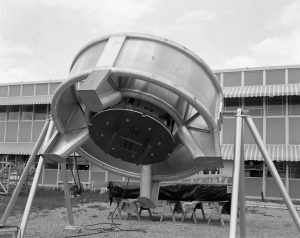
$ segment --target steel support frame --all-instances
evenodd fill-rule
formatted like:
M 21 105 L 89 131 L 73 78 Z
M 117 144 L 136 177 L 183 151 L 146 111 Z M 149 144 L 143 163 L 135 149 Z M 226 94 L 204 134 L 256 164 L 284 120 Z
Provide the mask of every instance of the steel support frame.
M 3 215 L 1 220 L 0 225 L 6 225 L 7 220 L 13 208 L 20 193 L 22 187 L 26 180 L 31 167 L 34 163 L 37 154 L 41 146 L 44 141 L 45 136 L 48 130 L 50 122 L 50 119 L 47 119 L 45 124 L 39 137 L 36 143 L 32 153 L 22 174 L 9 202 L 9 203 Z
M 284 201 L 290 213 L 299 232 L 300 232 L 300 219 L 295 207 L 282 181 L 274 164 L 258 131 L 252 119 L 249 115 L 244 115 L 241 109 L 239 107 L 236 114 L 236 124 L 235 139 L 234 158 L 233 181 L 232 187 L 231 209 L 229 238 L 235 238 L 237 234 L 237 218 L 239 213 L 240 237 L 245 238 L 246 236 L 245 206 L 245 191 L 244 168 L 244 154 L 243 131 L 243 124 L 244 120 L 245 120 L 250 131 L 273 177 Z

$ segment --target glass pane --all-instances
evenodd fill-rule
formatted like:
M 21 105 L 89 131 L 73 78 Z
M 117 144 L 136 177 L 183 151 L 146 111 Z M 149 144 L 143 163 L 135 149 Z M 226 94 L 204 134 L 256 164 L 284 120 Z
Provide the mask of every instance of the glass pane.
M 244 143 L 247 144 L 256 144 L 255 140 L 254 140 L 253 136 L 250 131 L 247 125 L 245 125 L 244 128 Z M 258 130 L 261 137 L 262 139 L 263 137 L 263 118 L 252 118 L 255 125 L 257 129 Z
M 277 96 L 275 97 L 266 97 L 267 101 L 267 114 L 268 116 L 277 115 L 285 115 L 286 113 L 285 114 L 286 97 L 284 96 Z
M 241 86 L 241 72 L 230 72 L 228 73 L 224 73 L 224 85 L 222 86 L 226 87 L 237 86 Z
M 8 95 L 8 86 L 1 86 L 0 89 L 0 97 L 7 97 Z
M 19 127 L 19 137 L 18 141 L 21 142 L 30 142 L 31 140 L 31 134 L 32 122 L 30 121 L 23 121 L 25 122 L 20 122 Z
M 289 165 L 290 178 L 300 178 L 300 162 L 290 162 Z
M 0 142 L 4 142 L 5 128 L 5 122 L 0 122 Z
M 23 85 L 22 95 L 25 96 L 33 96 L 34 94 L 34 85 L 32 84 L 27 84 Z
M 285 178 L 286 176 L 286 162 L 281 162 L 273 161 L 276 168 L 281 178 Z M 272 177 L 271 173 L 268 168 L 266 165 L 267 177 Z
M 36 84 L 36 95 L 48 95 L 48 84 Z
M 266 73 L 266 83 L 267 85 L 278 84 L 284 84 L 285 82 L 285 70 L 283 69 L 278 69 L 274 70 L 267 70 Z
M 5 121 L 6 117 L 6 106 L 0 106 L 0 121 Z
M 288 81 L 290 84 L 299 83 L 300 83 L 300 70 L 299 68 L 297 69 L 288 69 Z
M 34 120 L 44 120 L 46 119 L 47 111 L 47 105 L 34 105 Z
M 224 98 L 225 111 L 236 111 L 238 107 L 239 109 L 241 106 L 241 99 L 239 98 L 226 98 L 225 100 Z
M 245 71 L 244 74 L 244 84 L 245 86 L 258 85 L 263 85 L 263 71 Z
M 261 161 L 245 161 L 244 167 L 245 171 L 245 177 L 263 177 L 263 162 Z
M 18 120 L 19 110 L 19 106 L 15 105 L 11 106 L 8 106 L 7 108 L 8 120 Z
M 33 106 L 31 105 L 24 105 L 22 106 L 21 107 L 21 120 L 32 120 L 33 108 Z
M 289 118 L 289 143 L 292 144 L 300 144 L 300 117 L 297 117 L 293 118 Z
M 269 144 L 285 144 L 285 118 L 267 118 L 266 121 L 266 143 Z
M 9 88 L 9 93 L 10 91 L 9 95 L 12 96 L 20 96 L 20 92 L 21 86 L 19 85 L 10 85 Z
M 289 110 L 289 115 L 300 115 L 300 96 L 289 96 L 289 102 L 288 100 L 289 105 L 288 112 Z
M 18 122 L 7 122 L 6 140 L 6 142 L 17 142 L 17 138 L 18 126 Z
M 223 128 L 223 144 L 234 144 L 234 140 L 235 126 L 235 119 L 233 118 L 226 118 L 224 119 Z
M 244 99 L 244 109 L 249 111 L 249 114 L 252 116 L 263 116 L 263 98 L 261 97 L 249 97 Z

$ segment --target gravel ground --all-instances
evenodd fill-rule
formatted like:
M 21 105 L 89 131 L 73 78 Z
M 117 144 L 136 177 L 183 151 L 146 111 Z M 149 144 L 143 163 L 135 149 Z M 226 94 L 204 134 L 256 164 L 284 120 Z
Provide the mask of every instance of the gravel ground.
M 201 212 L 197 210 L 198 224 L 194 224 L 190 216 L 181 224 L 181 215 L 177 214 L 177 223 L 173 223 L 170 215 L 166 217 L 162 223 L 159 222 L 161 208 L 156 209 L 152 221 L 145 210 L 141 221 L 137 221 L 136 216 L 132 216 L 129 220 L 125 220 L 125 212 L 123 215 L 123 220 L 113 219 L 119 228 L 128 231 L 123 231 L 116 228 L 112 229 L 111 222 L 107 220 L 109 212 L 109 207 L 108 203 L 93 202 L 81 205 L 77 204 L 73 208 L 75 223 L 82 228 L 81 232 L 70 231 L 64 229 L 67 221 L 66 212 L 66 208 L 58 208 L 51 210 L 42 210 L 32 212 L 29 220 L 25 237 L 88 237 L 92 238 L 97 237 L 137 237 L 150 238 L 159 237 L 163 238 L 186 237 L 197 237 L 208 238 L 228 237 L 229 233 L 229 216 L 224 214 L 225 228 L 221 226 L 219 221 L 214 221 L 208 225 L 202 218 Z M 299 237 L 299 234 L 287 210 L 279 209 L 272 209 L 257 207 L 248 207 L 246 212 L 247 232 L 247 237 L 266 238 L 289 237 L 287 238 Z M 8 221 L 9 225 L 20 225 L 21 215 L 14 215 Z M 211 210 L 206 206 L 205 211 L 208 217 Z M 93 233 L 99 234 L 89 235 Z

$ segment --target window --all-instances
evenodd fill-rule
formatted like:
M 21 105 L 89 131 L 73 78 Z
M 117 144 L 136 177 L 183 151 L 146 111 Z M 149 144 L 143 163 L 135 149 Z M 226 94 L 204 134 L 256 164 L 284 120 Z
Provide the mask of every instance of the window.
M 234 144 L 235 123 L 235 119 L 233 118 L 224 118 L 223 127 L 223 144 Z
M 224 81 L 223 85 L 224 87 L 241 86 L 241 72 L 230 72 L 228 73 L 224 73 Z
M 47 105 L 34 105 L 34 120 L 45 120 L 47 115 Z
M 25 84 L 24 86 L 23 84 L 22 95 L 23 96 L 33 96 L 34 94 L 34 85 L 32 84 Z
M 274 164 L 281 178 L 285 178 L 286 176 L 286 162 L 282 162 L 274 161 Z M 267 166 L 266 167 L 267 177 L 272 177 L 272 175 Z
M 267 118 L 266 121 L 266 143 L 269 144 L 285 144 L 285 118 Z
M 58 164 L 56 163 L 45 163 L 45 169 L 57 169 L 58 168 Z
M 298 68 L 294 69 L 288 69 L 288 81 L 291 85 L 292 84 L 300 83 L 300 69 Z
M 0 121 L 5 121 L 6 119 L 6 106 L 0 106 Z
M 224 99 L 225 111 L 236 111 L 238 107 L 239 109 L 241 106 L 241 99 L 239 98 L 226 98 Z
M 263 98 L 261 97 L 249 97 L 244 99 L 244 109 L 249 111 L 248 113 L 252 116 L 263 116 Z
M 32 120 L 33 108 L 33 106 L 29 105 L 24 105 L 22 106 L 21 107 L 21 120 Z
M 36 84 L 36 95 L 48 95 L 48 84 L 44 83 L 42 84 Z
M 289 115 L 300 115 L 300 96 L 289 96 L 288 99 L 288 107 Z
M 13 96 L 12 97 L 16 96 L 20 96 L 20 92 L 21 86 L 19 85 L 10 85 L 9 88 L 9 96 Z
M 266 97 L 267 113 L 266 111 L 267 116 L 284 115 L 286 114 L 285 109 L 286 101 L 286 97 L 284 96 L 277 96 L 275 97 Z
M 245 161 L 244 168 L 245 173 L 245 177 L 263 177 L 263 162 L 261 161 Z
M 18 120 L 19 110 L 19 106 L 15 105 L 11 106 L 8 106 L 7 109 L 7 114 L 8 120 Z
M 245 86 L 258 85 L 263 85 L 263 71 L 245 71 L 244 74 L 244 84 Z
M 289 143 L 292 144 L 300 144 L 300 117 L 297 117 L 293 118 L 289 118 Z
M 289 165 L 289 170 L 290 178 L 300 178 L 300 162 L 290 162 Z
M 278 84 L 285 84 L 285 70 L 283 69 L 276 69 L 274 70 L 267 70 L 266 73 L 266 83 L 267 85 Z
M 0 97 L 7 97 L 8 95 L 8 86 L 1 86 L 0 89 Z

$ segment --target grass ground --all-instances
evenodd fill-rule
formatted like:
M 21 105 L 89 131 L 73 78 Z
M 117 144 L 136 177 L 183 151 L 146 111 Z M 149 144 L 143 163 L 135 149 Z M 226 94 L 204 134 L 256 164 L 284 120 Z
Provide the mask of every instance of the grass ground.
M 149 238 L 160 237 L 164 238 L 185 237 L 219 238 L 228 237 L 229 233 L 229 215 L 224 215 L 225 225 L 225 229 L 221 226 L 219 221 L 213 221 L 209 226 L 203 219 L 200 211 L 197 210 L 198 224 L 194 224 L 192 219 L 186 219 L 183 223 L 179 222 L 182 217 L 177 213 L 177 222 L 173 223 L 170 215 L 166 217 L 163 222 L 159 222 L 161 212 L 161 208 L 156 209 L 152 221 L 145 211 L 141 221 L 137 221 L 135 215 L 128 220 L 115 218 L 114 223 L 120 224 L 116 227 L 113 226 L 111 220 L 107 220 L 109 212 L 108 198 L 107 194 L 103 195 L 93 192 L 86 192 L 80 197 L 72 199 L 75 223 L 80 226 L 81 232 L 77 232 L 65 230 L 67 222 L 66 210 L 64 207 L 64 196 L 63 191 L 39 189 L 37 192 L 28 224 L 25 237 L 34 237 L 38 238 L 47 237 L 87 237 L 91 238 L 102 237 L 138 237 Z M 247 208 L 246 214 L 247 230 L 247 238 L 286 238 L 294 238 L 299 237 L 299 233 L 296 228 L 287 210 L 281 209 L 271 209 L 251 206 Z M 19 225 L 22 218 L 22 213 L 27 199 L 27 195 L 21 195 L 18 200 L 12 215 L 8 220 L 8 224 L 13 225 Z M 1 217 L 9 200 L 9 196 L 0 196 L 0 215 Z M 207 206 L 204 211 L 208 217 L 211 210 Z M 122 217 L 125 218 L 125 213 Z

